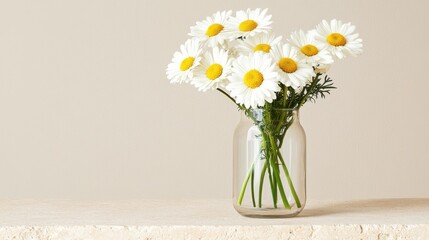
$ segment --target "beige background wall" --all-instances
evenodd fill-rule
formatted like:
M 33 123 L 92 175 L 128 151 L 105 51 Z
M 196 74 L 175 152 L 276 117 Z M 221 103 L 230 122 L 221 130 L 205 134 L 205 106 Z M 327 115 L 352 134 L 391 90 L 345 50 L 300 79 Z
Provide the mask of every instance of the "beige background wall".
M 232 179 L 232 132 L 240 117 L 235 107 L 217 92 L 199 93 L 192 86 L 168 84 L 164 71 L 174 52 L 187 37 L 189 26 L 218 10 L 268 7 L 273 16 L 275 32 L 286 36 L 293 30 L 313 28 L 322 19 L 336 18 L 353 22 L 364 40 L 364 54 L 360 57 L 347 59 L 336 64 L 330 73 L 339 89 L 326 99 L 304 107 L 301 116 L 308 138 L 308 194 L 310 199 L 334 199 L 393 197 L 429 197 L 429 162 L 428 153 L 429 131 L 429 86 L 428 5 L 424 0 L 394 1 L 307 1 L 196 1 L 100 1 L 71 1 L 43 0 L 39 1 L 0 1 L 0 198 L 42 197 L 65 198 L 91 198 L 230 197 Z

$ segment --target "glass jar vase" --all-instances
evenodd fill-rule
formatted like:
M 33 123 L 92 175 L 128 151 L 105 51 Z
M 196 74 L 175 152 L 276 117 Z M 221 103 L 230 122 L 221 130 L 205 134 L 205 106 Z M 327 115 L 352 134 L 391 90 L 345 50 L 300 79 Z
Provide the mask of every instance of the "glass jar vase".
M 299 111 L 295 109 L 277 108 L 262 108 L 243 111 L 240 122 L 234 131 L 234 148 L 233 152 L 234 164 L 233 194 L 234 208 L 242 215 L 250 217 L 292 217 L 301 212 L 304 207 L 306 199 L 306 139 L 304 130 L 299 121 Z

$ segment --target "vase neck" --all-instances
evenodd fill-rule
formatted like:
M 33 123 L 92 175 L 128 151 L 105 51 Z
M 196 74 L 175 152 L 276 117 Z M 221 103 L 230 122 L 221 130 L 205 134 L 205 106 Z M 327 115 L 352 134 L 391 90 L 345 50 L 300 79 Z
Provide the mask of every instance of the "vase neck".
M 250 121 L 257 125 L 263 125 L 267 126 L 272 125 L 290 124 L 293 122 L 299 121 L 299 109 L 275 108 L 269 109 L 251 109 L 242 111 L 241 118 L 243 121 Z

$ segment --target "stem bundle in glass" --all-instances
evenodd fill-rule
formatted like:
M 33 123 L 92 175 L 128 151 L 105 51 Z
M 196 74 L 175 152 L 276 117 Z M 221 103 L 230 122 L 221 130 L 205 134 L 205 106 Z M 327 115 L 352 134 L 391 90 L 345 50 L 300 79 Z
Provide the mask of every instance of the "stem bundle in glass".
M 303 104 L 309 100 L 314 100 L 323 93 L 329 93 L 329 90 L 335 88 L 332 84 L 331 80 L 326 76 L 322 78 L 322 74 L 318 73 L 312 80 L 312 84 L 308 85 L 298 93 L 295 91 L 284 86 L 275 101 L 260 108 L 258 113 L 263 115 L 258 117 L 254 114 L 255 109 L 248 109 L 237 106 L 243 111 L 245 111 L 247 117 L 251 119 L 254 125 L 258 127 L 261 137 L 260 146 L 261 152 L 261 156 L 265 161 L 264 166 L 260 174 L 259 181 L 259 189 L 254 189 L 253 181 L 255 172 L 254 169 L 254 163 L 250 166 L 249 170 L 243 182 L 240 193 L 237 200 L 237 204 L 241 205 L 250 181 L 250 188 L 253 206 L 262 208 L 262 194 L 264 186 L 264 179 L 268 178 L 269 185 L 272 195 L 273 205 L 276 209 L 278 205 L 277 201 L 279 193 L 284 208 L 290 209 L 291 205 L 288 201 L 287 195 L 292 195 L 297 207 L 301 208 L 301 202 L 295 190 L 294 184 L 289 173 L 289 171 L 280 150 L 282 146 L 285 135 L 294 120 L 291 111 L 279 111 L 279 109 L 294 109 L 298 110 Z M 286 177 L 286 182 L 282 182 L 282 175 Z M 289 192 L 285 192 L 285 186 L 288 186 Z

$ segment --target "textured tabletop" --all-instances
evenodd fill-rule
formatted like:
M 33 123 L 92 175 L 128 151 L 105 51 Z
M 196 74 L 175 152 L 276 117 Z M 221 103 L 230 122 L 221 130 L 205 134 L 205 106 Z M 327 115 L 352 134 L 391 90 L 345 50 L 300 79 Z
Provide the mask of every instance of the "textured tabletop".
M 145 200 L 99 201 L 41 200 L 0 200 L 0 239 L 153 239 L 315 239 L 331 239 L 335 237 L 353 239 L 429 239 L 429 199 L 390 199 L 331 202 L 321 201 L 309 201 L 304 211 L 298 217 L 286 219 L 255 219 L 242 217 L 234 211 L 230 200 Z

